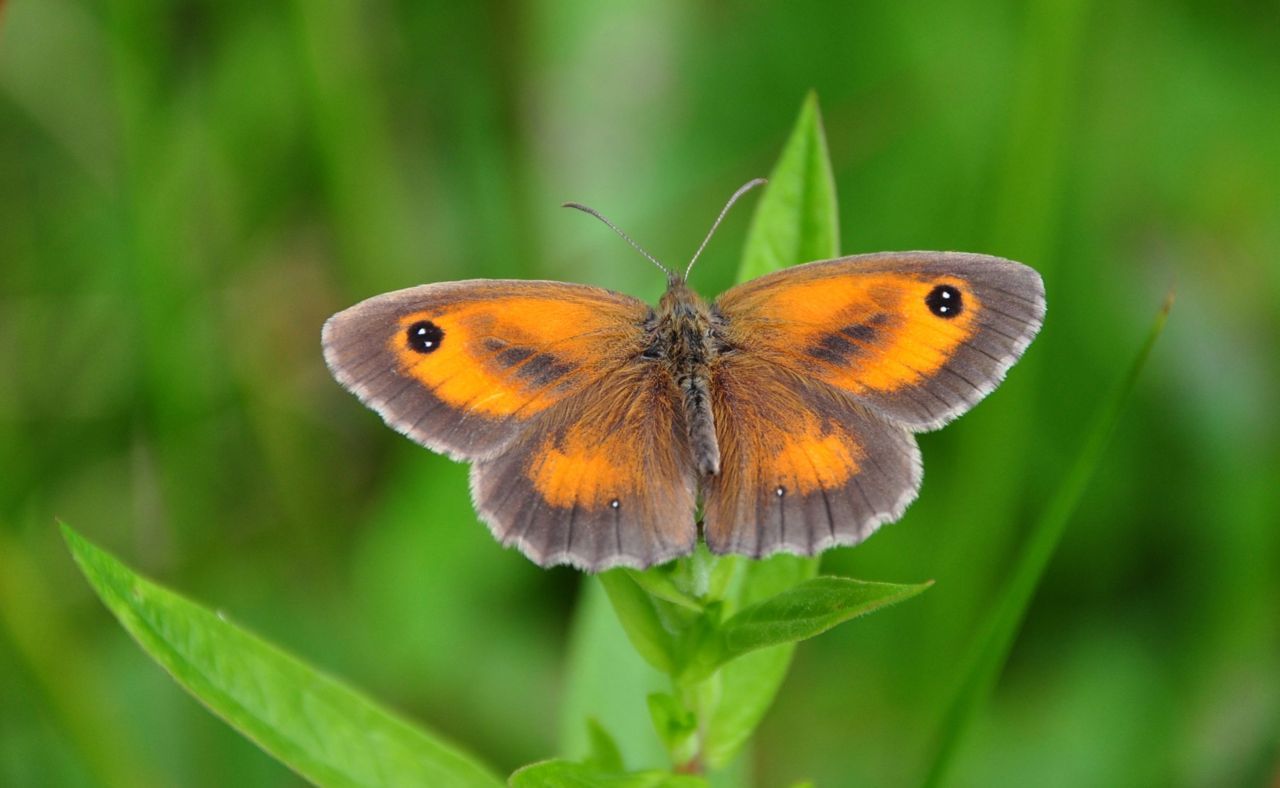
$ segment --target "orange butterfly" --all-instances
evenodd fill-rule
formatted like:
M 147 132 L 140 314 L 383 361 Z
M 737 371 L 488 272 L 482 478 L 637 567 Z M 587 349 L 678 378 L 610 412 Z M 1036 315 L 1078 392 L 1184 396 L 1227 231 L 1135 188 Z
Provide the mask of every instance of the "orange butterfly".
M 370 298 L 328 319 L 322 332 L 325 358 L 335 378 L 393 427 L 424 446 L 471 463 L 471 489 L 475 505 L 496 538 L 542 565 L 568 563 L 592 572 L 616 566 L 645 567 L 691 553 L 701 532 L 712 552 L 763 556 L 780 551 L 811 555 L 833 546 L 860 543 L 880 525 L 900 517 L 920 487 L 923 466 L 913 433 L 935 429 L 971 408 L 995 387 L 1037 333 L 1045 312 L 1043 284 L 1037 272 L 1016 262 L 978 254 L 915 252 L 861 255 L 794 266 L 736 286 L 709 304 L 688 288 L 686 281 L 640 250 L 668 274 L 668 287 L 656 309 L 631 297 L 595 287 L 547 281 L 475 280 L 419 286 Z M 701 499 L 704 520 L 694 520 Z

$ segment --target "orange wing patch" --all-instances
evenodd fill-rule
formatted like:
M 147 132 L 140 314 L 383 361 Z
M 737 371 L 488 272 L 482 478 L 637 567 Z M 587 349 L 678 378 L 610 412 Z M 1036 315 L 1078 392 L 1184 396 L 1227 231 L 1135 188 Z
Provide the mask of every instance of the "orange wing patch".
M 690 552 L 698 535 L 694 520 L 696 483 L 687 432 L 677 404 L 679 388 L 663 366 L 635 364 L 597 382 L 538 416 L 520 438 L 500 454 L 473 466 L 472 490 L 480 514 L 503 544 L 514 544 L 539 564 L 569 563 L 595 571 L 618 565 L 642 567 Z
M 1044 315 L 1043 285 L 1036 271 L 1009 260 L 974 254 L 915 252 L 866 255 L 801 265 L 770 274 L 731 289 L 716 301 L 724 344 L 803 377 L 816 379 L 856 398 L 859 402 L 913 431 L 935 429 L 974 405 L 992 390 L 1038 331 Z
M 853 277 L 824 277 L 764 289 L 752 294 L 750 307 L 759 322 L 756 328 L 772 338 L 778 346 L 793 349 L 788 355 L 795 361 L 823 366 L 820 378 L 852 393 L 892 391 L 915 385 L 936 372 L 954 356 L 956 348 L 975 334 L 975 319 L 982 309 L 981 299 L 957 277 L 947 282 L 964 306 L 954 318 L 940 319 L 929 311 L 925 300 L 939 284 L 936 279 L 901 273 L 879 273 Z
M 835 424 L 822 425 L 817 419 L 805 413 L 797 429 L 790 429 L 784 434 L 774 434 L 777 446 L 769 447 L 773 452 L 763 455 L 763 465 L 766 475 L 776 479 L 784 494 L 790 491 L 806 495 L 843 485 L 858 472 L 861 449 L 855 439 Z
M 918 464 L 913 439 L 901 428 L 875 418 L 848 395 L 748 353 L 740 352 L 723 357 L 715 372 L 714 409 L 722 460 L 720 474 L 704 480 L 705 537 L 713 552 L 740 552 L 760 557 L 781 550 L 810 555 L 835 544 L 851 544 L 864 538 L 877 524 L 900 514 L 919 482 Z
M 417 442 L 457 458 L 486 459 L 514 441 L 525 427 L 556 404 L 597 385 L 634 362 L 648 341 L 647 321 L 653 310 L 637 299 L 597 288 L 550 282 L 474 280 L 421 286 L 373 297 L 329 318 L 322 333 L 325 358 L 336 379 L 395 428 Z
M 401 330 L 389 337 L 387 346 L 394 354 L 402 373 L 422 383 L 446 404 L 485 416 L 533 416 L 582 388 L 614 360 L 639 351 L 637 326 L 644 316 L 643 310 L 636 310 L 632 321 L 622 321 L 583 302 L 518 297 L 458 303 L 402 315 L 397 322 Z M 411 326 L 428 321 L 444 333 L 437 349 L 425 354 L 415 350 L 405 338 Z
M 538 451 L 534 452 L 526 475 L 545 501 L 554 506 L 563 507 L 578 505 L 591 509 L 600 509 L 632 496 L 643 484 L 643 470 L 636 455 L 636 439 L 642 437 L 628 433 L 600 434 L 599 425 L 580 423 L 568 429 L 559 440 L 549 434 Z

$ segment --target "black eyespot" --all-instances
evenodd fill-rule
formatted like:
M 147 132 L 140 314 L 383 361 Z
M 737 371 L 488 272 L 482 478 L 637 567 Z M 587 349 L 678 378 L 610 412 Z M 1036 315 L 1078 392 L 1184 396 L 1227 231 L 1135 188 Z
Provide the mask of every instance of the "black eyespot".
M 952 285 L 945 284 L 934 287 L 925 298 L 925 302 L 932 313 L 936 316 L 948 319 L 958 316 L 963 311 L 963 303 L 960 290 Z
M 419 353 L 425 354 L 430 353 L 439 348 L 444 336 L 443 330 L 435 324 L 429 321 L 420 321 L 411 325 L 407 330 L 407 341 L 410 348 Z

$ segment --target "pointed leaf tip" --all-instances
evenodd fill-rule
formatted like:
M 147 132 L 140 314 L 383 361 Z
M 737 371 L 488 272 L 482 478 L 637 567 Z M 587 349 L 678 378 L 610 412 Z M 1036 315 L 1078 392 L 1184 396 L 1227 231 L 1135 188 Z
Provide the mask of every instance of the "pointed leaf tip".
M 803 103 L 791 133 L 758 204 L 748 236 L 739 273 L 740 282 L 795 264 L 834 257 L 839 254 L 838 220 L 834 178 L 831 167 L 816 94 L 811 91 Z

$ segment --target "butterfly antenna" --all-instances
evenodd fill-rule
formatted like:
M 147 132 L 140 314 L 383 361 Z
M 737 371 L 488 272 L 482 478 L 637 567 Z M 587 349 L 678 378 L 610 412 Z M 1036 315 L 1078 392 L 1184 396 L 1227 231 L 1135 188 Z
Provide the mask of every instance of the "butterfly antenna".
M 686 268 L 684 278 L 687 280 L 692 268 L 729 210 L 740 197 L 755 187 L 767 183 L 765 178 L 756 178 L 743 185 L 730 197 Z
M 561 207 L 571 208 L 579 210 L 593 216 L 605 224 L 651 262 L 665 273 L 670 281 L 674 276 L 673 272 L 655 258 L 629 236 L 596 210 L 588 206 L 574 202 L 565 202 Z

